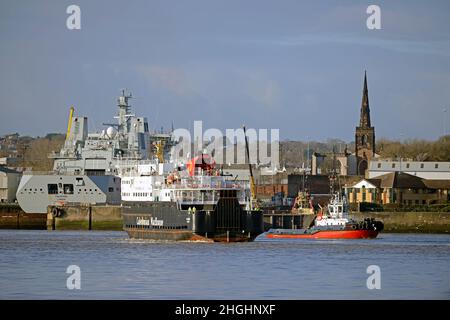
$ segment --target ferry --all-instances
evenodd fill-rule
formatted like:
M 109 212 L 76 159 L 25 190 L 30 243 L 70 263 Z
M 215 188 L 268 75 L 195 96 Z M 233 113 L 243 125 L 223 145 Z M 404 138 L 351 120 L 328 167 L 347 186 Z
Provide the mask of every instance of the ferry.
M 205 154 L 201 154 L 183 165 L 179 163 L 175 166 L 165 163 L 160 163 L 156 160 L 151 164 L 139 164 L 135 170 L 125 170 L 139 174 L 122 175 L 122 205 L 123 227 L 128 234 L 130 238 L 141 239 L 183 241 L 226 242 L 245 242 L 253 240 L 264 231 L 263 226 L 263 213 L 254 206 L 248 192 L 248 183 L 229 180 L 227 176 L 220 175 L 220 171 L 216 169 L 213 159 Z

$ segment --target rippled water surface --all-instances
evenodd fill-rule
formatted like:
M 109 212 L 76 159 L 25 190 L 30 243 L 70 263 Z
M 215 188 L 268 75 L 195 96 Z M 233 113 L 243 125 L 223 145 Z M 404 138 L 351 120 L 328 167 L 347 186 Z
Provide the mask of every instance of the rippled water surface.
M 258 241 L 250 243 L 226 244 L 157 242 L 132 240 L 123 232 L 89 232 L 0 230 L 0 299 L 7 299 L 450 299 L 450 235 L 396 234 L 381 234 L 376 240 L 292 240 Z M 66 286 L 67 275 L 66 270 L 69 265 L 78 265 L 81 270 L 81 290 L 68 290 Z M 370 275 L 366 273 L 368 265 L 378 265 L 381 271 L 381 290 L 369 290 L 366 285 L 367 279 Z

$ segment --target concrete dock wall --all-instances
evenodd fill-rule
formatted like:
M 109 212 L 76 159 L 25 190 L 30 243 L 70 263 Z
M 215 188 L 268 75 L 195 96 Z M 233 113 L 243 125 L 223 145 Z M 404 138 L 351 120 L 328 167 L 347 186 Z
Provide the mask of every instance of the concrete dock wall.
M 22 211 L 18 205 L 10 204 L 12 205 L 0 205 L 0 229 L 31 229 L 35 230 L 46 229 L 46 215 L 37 213 L 33 214 L 28 214 Z
M 46 230 L 46 222 L 47 216 L 44 214 L 34 213 L 36 214 L 30 214 L 17 212 L 15 213 L 0 213 L 0 229 L 18 229 L 41 230 Z
M 73 206 L 65 206 L 64 208 L 60 208 L 59 212 L 60 216 L 55 216 L 52 206 L 48 208 L 47 219 L 47 229 L 52 230 L 112 230 L 110 231 L 122 230 L 122 219 L 120 206 L 93 206 L 89 207 Z
M 54 217 L 50 207 L 48 214 L 28 214 L 23 212 L 19 206 L 0 206 L 0 229 L 25 229 L 72 230 L 122 230 L 122 223 L 121 210 L 120 206 L 101 206 L 81 207 L 77 206 L 69 207 L 65 207 L 62 215 L 58 217 Z M 351 213 L 350 216 L 356 220 L 360 220 L 372 217 L 385 223 L 385 232 L 442 233 L 450 233 L 450 213 L 437 212 L 366 212 L 364 213 Z M 293 220 L 290 214 L 266 214 L 265 212 L 264 217 L 265 230 L 275 227 L 292 228 L 291 224 L 294 223 L 295 228 L 300 228 L 308 225 L 311 221 L 311 216 L 300 217 L 296 216 Z
M 383 221 L 384 225 L 384 232 L 393 232 L 406 233 L 410 232 L 417 233 L 450 233 L 450 213 L 446 212 L 379 212 L 373 213 L 364 212 L 360 213 L 352 213 L 350 216 L 357 220 L 374 217 L 373 218 Z

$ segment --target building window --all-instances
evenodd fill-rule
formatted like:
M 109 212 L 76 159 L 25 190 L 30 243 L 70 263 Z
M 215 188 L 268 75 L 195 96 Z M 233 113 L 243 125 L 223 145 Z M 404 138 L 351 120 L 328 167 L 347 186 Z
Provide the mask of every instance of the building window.
M 381 163 L 378 163 L 377 166 L 377 168 L 381 168 Z
M 395 168 L 395 163 L 392 163 L 392 168 Z
M 108 190 L 110 192 L 114 192 L 114 188 L 113 187 L 109 187 Z
M 74 188 L 73 184 L 64 184 L 64 194 L 73 194 L 74 192 Z
M 406 168 L 410 168 L 410 164 L 408 162 L 406 165 Z
M 422 163 L 421 162 L 420 168 L 423 169 L 424 168 L 424 164 Z
M 435 169 L 438 169 L 438 165 L 439 166 L 436 162 L 435 167 Z
M 58 188 L 57 184 L 48 184 L 48 194 L 58 194 Z

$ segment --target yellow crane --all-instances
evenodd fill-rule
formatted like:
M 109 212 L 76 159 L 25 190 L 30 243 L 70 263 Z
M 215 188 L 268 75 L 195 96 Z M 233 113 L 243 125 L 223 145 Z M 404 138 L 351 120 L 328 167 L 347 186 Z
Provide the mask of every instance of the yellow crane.
M 162 140 L 158 140 L 158 141 L 154 143 L 156 150 L 156 155 L 160 163 L 164 163 L 164 142 Z
M 71 129 L 73 115 L 74 111 L 74 107 L 72 105 L 70 108 L 68 124 L 66 135 L 66 140 L 68 139 Z

